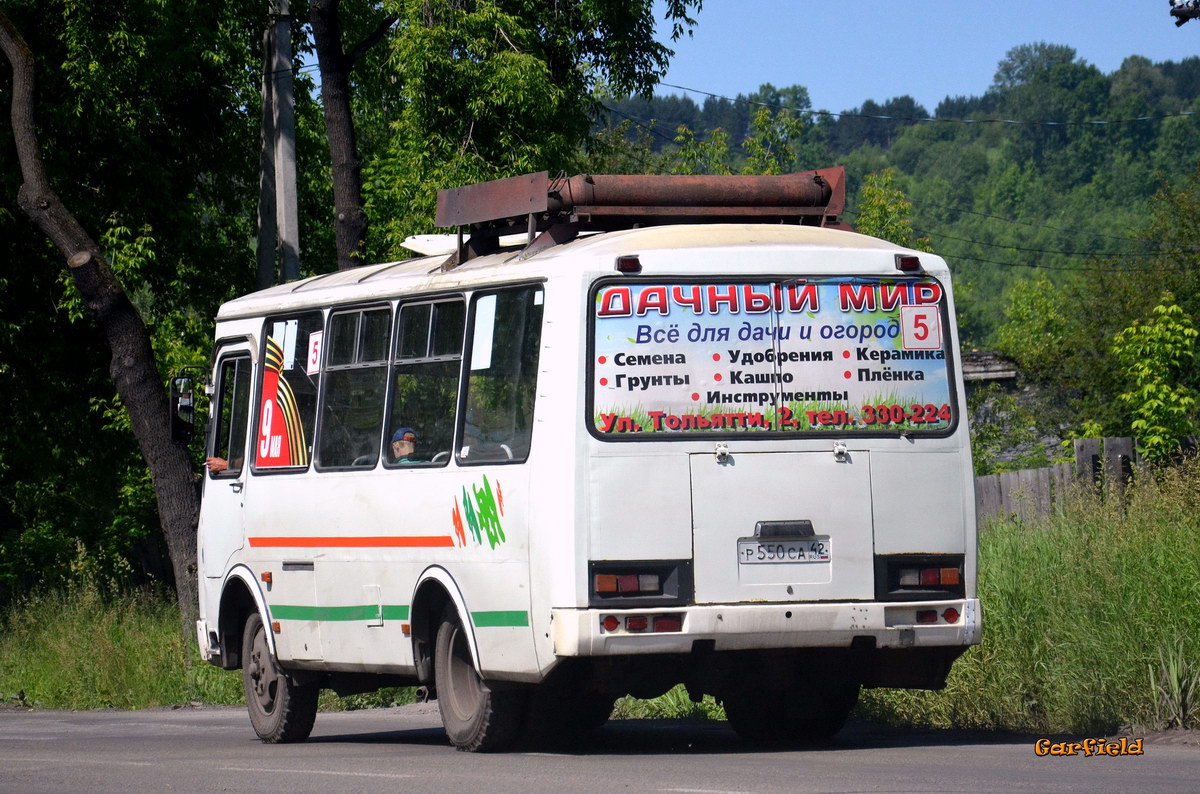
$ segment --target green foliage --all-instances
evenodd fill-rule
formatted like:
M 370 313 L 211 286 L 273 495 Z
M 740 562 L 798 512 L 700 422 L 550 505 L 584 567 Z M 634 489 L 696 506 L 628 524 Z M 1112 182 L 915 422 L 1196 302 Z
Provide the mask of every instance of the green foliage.
M 803 130 L 801 122 L 788 111 L 773 112 L 767 107 L 760 107 L 754 114 L 751 124 L 751 132 L 743 145 L 746 155 L 746 160 L 742 167 L 742 174 L 779 175 L 791 170 L 796 160 L 793 142 L 801 137 Z
M 797 170 L 800 157 L 808 152 L 814 137 L 790 107 L 779 104 L 788 88 L 782 92 L 765 83 L 755 95 L 774 100 L 774 106 L 763 101 L 750 119 L 747 134 L 738 149 L 731 149 L 727 132 L 720 128 L 710 130 L 702 137 L 685 125 L 678 126 L 674 140 L 675 150 L 663 153 L 669 158 L 671 174 L 712 174 L 777 175 Z M 807 91 L 795 85 L 790 92 L 803 92 L 802 100 L 807 104 Z
M 190 0 L 125 4 L 118 10 L 76 0 L 12 0 L 4 9 L 30 45 L 38 63 L 38 126 L 48 174 L 60 197 L 110 258 L 150 330 L 161 368 L 207 360 L 214 309 L 224 298 L 247 290 L 253 279 L 252 235 L 257 163 L 257 118 L 258 74 L 265 9 Z M 108 376 L 110 352 L 80 304 L 60 257 L 15 205 L 21 175 L 11 160 L 0 172 L 0 256 L 9 263 L 0 297 L 0 394 L 8 412 L 0 431 L 0 604 L 38 582 L 61 582 L 78 540 L 107 559 L 145 560 L 149 572 L 164 581 L 170 574 L 157 549 L 157 519 L 145 469 Z M 0 147 L 13 152 L 9 125 L 0 125 Z M 8 106 L 8 87 L 0 82 L 0 104 Z M 144 580 L 146 571 L 134 569 L 129 575 Z
M 1009 291 L 1004 324 L 997 333 L 997 350 L 1003 355 L 1018 361 L 1024 372 L 1051 380 L 1061 361 L 1063 348 L 1067 343 L 1067 309 L 1064 296 L 1044 275 L 1033 279 L 1016 283 Z
M 731 174 L 732 170 L 729 164 L 730 156 L 726 134 L 721 129 L 713 130 L 707 140 L 700 140 L 688 127 L 680 126 L 677 130 L 675 141 L 679 148 L 676 153 L 672 173 L 684 175 L 711 174 Z
M 4 11 L 28 41 L 38 63 L 38 127 L 50 179 L 65 204 L 100 243 L 148 327 L 163 380 L 183 365 L 205 363 L 211 348 L 212 319 L 220 303 L 253 288 L 263 30 L 268 21 L 268 4 L 149 0 L 112 7 L 74 0 L 11 0 Z M 577 160 L 600 90 L 647 93 L 665 69 L 671 49 L 654 37 L 656 11 L 665 17 L 672 40 L 691 31 L 700 0 L 554 3 L 502 0 L 465 4 L 448 0 L 390 0 L 381 4 L 341 4 L 347 47 L 354 47 L 390 12 L 400 19 L 384 45 L 368 49 L 354 74 L 356 128 L 367 175 L 367 202 L 376 226 L 373 257 L 394 258 L 406 233 L 429 230 L 435 189 L 545 168 L 557 171 Z M 169 579 L 158 544 L 157 516 L 146 471 L 108 377 L 109 351 L 80 304 L 60 258 L 15 205 L 21 174 L 13 167 L 0 170 L 0 256 L 9 263 L 0 288 L 0 396 L 9 412 L 0 430 L 0 605 L 38 582 L 59 582 L 78 539 L 89 549 L 143 562 L 131 577 Z M 309 275 L 333 269 L 332 206 L 324 122 L 311 75 L 298 71 L 295 75 L 302 273 Z M 310 48 L 300 17 L 292 25 L 296 67 Z M 0 125 L 0 147 L 13 152 L 9 125 Z M 0 103 L 8 105 L 9 87 L 0 80 Z
M 934 112 L 937 123 L 920 123 L 931 115 L 909 97 L 871 101 L 840 115 L 809 114 L 808 93 L 800 85 L 778 90 L 769 85 L 731 99 L 711 97 L 700 106 L 685 97 L 620 100 L 613 108 L 646 124 L 669 119 L 670 130 L 684 124 L 697 142 L 711 142 L 717 128 L 726 132 L 732 155 L 723 161 L 738 173 L 747 151 L 739 144 L 749 133 L 756 100 L 773 110 L 788 108 L 805 123 L 790 171 L 837 164 L 846 166 L 848 195 L 857 195 L 870 175 L 893 169 L 893 186 L 904 189 L 914 238 L 924 238 L 949 261 L 956 279 L 960 328 L 971 343 L 988 349 L 996 345 L 1010 291 L 1034 274 L 1055 287 L 1072 311 L 1081 304 L 1081 322 L 1069 316 L 1062 341 L 1068 348 L 1065 394 L 1086 393 L 1087 411 L 1115 432 L 1128 422 L 1123 407 L 1111 405 L 1120 375 L 1111 365 L 1108 345 L 1112 335 L 1149 309 L 1144 298 L 1170 288 L 1193 318 L 1200 309 L 1190 296 L 1200 294 L 1200 267 L 1191 266 L 1199 250 L 1200 200 L 1189 173 L 1200 156 L 1200 115 L 1196 115 L 1200 58 L 1158 63 L 1132 56 L 1109 75 L 1079 60 L 1071 47 L 1040 42 L 1013 47 L 998 66 L 995 82 L 975 96 L 947 98 Z M 654 148 L 667 154 L 678 144 L 661 135 Z M 685 164 L 684 172 L 714 172 Z M 1093 389 L 1087 373 L 1101 374 Z M 1011 124 L 981 123 L 1001 119 L 1017 121 Z
M 1047 434 L 1034 409 L 1023 403 L 1016 394 L 991 383 L 977 389 L 969 395 L 968 402 L 974 472 L 976 476 L 1050 465 L 1051 452 L 1042 439 Z
M 570 170 L 574 173 L 629 174 L 650 174 L 662 172 L 666 167 L 663 155 L 656 154 L 653 150 L 652 136 L 653 128 L 635 127 L 632 121 L 626 120 L 615 127 L 598 130 L 589 141 L 585 151 L 577 152 L 577 158 Z
M 1159 664 L 1149 664 L 1149 683 L 1151 691 L 1155 696 L 1150 726 L 1157 729 L 1194 729 L 1200 726 L 1200 665 L 1187 652 L 1185 640 L 1181 638 L 1173 645 L 1167 645 L 1159 648 Z
M 693 702 L 684 686 L 678 685 L 664 694 L 654 699 L 638 699 L 627 696 L 619 699 L 615 705 L 611 719 L 686 719 L 725 720 L 724 708 L 711 697 L 706 695 L 700 702 Z
M 185 641 L 180 630 L 180 617 L 174 598 L 157 590 L 126 590 L 122 577 L 104 572 L 112 566 L 103 559 L 80 553 L 72 560 L 70 578 L 58 588 L 34 590 L 6 607 L 0 618 L 0 700 L 50 708 L 141 708 L 193 702 L 236 703 L 242 699 L 239 673 L 226 672 L 199 661 L 194 641 Z
M 340 697 L 330 690 L 322 690 L 318 702 L 319 711 L 352 711 L 376 708 L 388 708 L 416 702 L 416 687 L 384 687 L 376 691 Z
M 867 691 L 863 697 L 859 713 L 905 725 L 1009 730 L 1032 733 L 1059 732 L 1085 736 L 1130 724 L 1159 728 L 1166 721 L 1160 685 L 1195 680 L 1194 664 L 1160 675 L 1163 659 L 1195 659 L 1200 651 L 1200 613 L 1187 607 L 1200 599 L 1200 545 L 1194 542 L 1200 527 L 1200 468 L 1194 464 L 1180 469 L 1167 469 L 1140 477 L 1120 501 L 1079 493 L 1063 514 L 1035 523 L 1010 522 L 991 526 L 980 537 L 979 595 L 985 611 L 983 641 L 956 662 L 945 690 L 939 692 Z M 1167 696 L 1177 704 L 1193 701 L 1175 694 Z
M 1000 62 L 994 75 L 993 86 L 1001 90 L 1016 88 L 1034 81 L 1041 75 L 1058 66 L 1069 65 L 1075 61 L 1076 51 L 1069 46 L 1049 44 L 1044 41 L 1012 47 Z
M 868 175 L 858 193 L 855 227 L 857 231 L 907 247 L 930 252 L 928 238 L 918 238 L 913 230 L 911 218 L 912 205 L 903 192 L 895 186 L 895 172 L 891 169 L 886 169 L 880 173 Z
M 384 5 L 400 19 L 390 40 L 387 79 L 393 81 L 391 113 L 365 119 L 379 127 L 365 134 L 380 143 L 379 150 L 367 152 L 363 168 L 367 208 L 377 234 L 371 245 L 376 256 L 394 256 L 405 236 L 432 228 L 436 189 L 542 170 L 558 172 L 574 162 L 578 146 L 587 137 L 595 107 L 594 90 L 602 83 L 615 93 L 648 92 L 665 69 L 671 50 L 654 38 L 653 2 L 640 0 L 618 3 L 596 0 L 552 5 L 536 0 L 490 0 L 469 4 L 438 0 L 392 0 Z M 666 9 L 675 37 L 687 31 L 694 22 L 688 15 L 697 0 L 671 0 Z
M 1128 435 L 1137 421 L 1136 435 L 1150 439 L 1150 456 L 1159 456 L 1187 431 L 1189 414 L 1195 420 L 1194 404 L 1189 400 L 1200 385 L 1200 372 L 1194 367 L 1180 367 L 1152 355 L 1139 365 L 1136 359 L 1154 351 L 1126 352 L 1124 361 L 1117 352 L 1163 332 L 1191 338 L 1164 317 L 1159 327 L 1145 320 L 1161 316 L 1154 305 L 1164 293 L 1171 293 L 1178 305 L 1177 321 L 1191 327 L 1200 308 L 1200 277 L 1197 273 L 1200 237 L 1195 215 L 1200 212 L 1200 170 L 1193 170 L 1179 186 L 1165 185 L 1149 200 L 1148 217 L 1136 229 L 1136 237 L 1156 246 L 1153 255 L 1126 262 L 1115 258 L 1091 260 L 1087 270 L 1054 279 L 1048 276 L 1014 283 L 1007 292 L 1006 320 L 996 335 L 999 351 L 1018 362 L 1023 376 L 1041 395 L 1039 413 L 1050 427 L 1057 425 L 1066 436 L 1092 421 L 1106 435 Z M 1172 388 L 1159 394 L 1137 394 L 1142 387 L 1157 392 L 1166 384 Z M 1124 342 L 1116 347 L 1112 341 L 1120 335 Z M 1176 421 L 1157 421 L 1174 416 Z
M 1152 312 L 1152 316 L 1143 323 L 1135 323 L 1117 334 L 1113 341 L 1113 353 L 1133 385 L 1133 390 L 1120 393 L 1118 398 L 1130 406 L 1134 418 L 1131 427 L 1142 455 L 1152 461 L 1164 462 L 1178 452 L 1180 440 L 1194 431 L 1197 408 L 1196 393 L 1187 386 L 1178 383 L 1178 373 L 1195 359 L 1197 333 L 1190 319 L 1174 301 L 1174 296 L 1167 292 Z
M 224 671 L 201 660 L 192 637 L 181 635 L 179 610 L 174 598 L 161 590 L 127 588 L 128 563 L 79 550 L 66 567 L 66 577 L 56 586 L 37 588 L 8 605 L 0 614 L 0 701 L 46 708 L 75 709 L 106 708 L 143 708 L 199 702 L 209 704 L 243 704 L 241 672 Z M 326 712 L 395 706 L 415 702 L 415 688 L 386 687 L 371 693 L 338 697 L 331 691 L 323 691 L 319 707 Z

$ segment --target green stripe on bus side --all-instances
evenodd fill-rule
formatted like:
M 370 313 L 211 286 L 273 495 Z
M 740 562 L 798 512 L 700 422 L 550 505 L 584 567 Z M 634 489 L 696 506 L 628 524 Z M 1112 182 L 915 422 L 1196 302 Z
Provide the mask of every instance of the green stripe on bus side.
M 294 605 L 276 605 L 269 607 L 273 619 L 285 620 L 340 621 L 362 621 L 379 619 L 381 610 L 378 604 L 325 607 Z M 382 616 L 383 620 L 408 620 L 409 605 L 382 605 Z
M 380 607 L 374 604 L 341 606 L 326 606 L 284 605 L 280 604 L 270 607 L 271 618 L 281 620 L 303 620 L 337 622 L 375 620 L 380 617 Z M 528 612 L 517 610 L 510 611 L 479 611 L 471 613 L 474 624 L 478 627 L 525 627 L 529 625 Z M 382 616 L 383 620 L 405 620 L 409 618 L 410 609 L 408 605 L 382 605 Z
M 383 605 L 382 610 L 382 616 L 384 620 L 408 620 L 409 616 L 409 606 L 405 605 Z
M 529 625 L 528 612 L 524 611 L 481 611 L 472 613 L 473 621 L 477 627 L 524 627 Z

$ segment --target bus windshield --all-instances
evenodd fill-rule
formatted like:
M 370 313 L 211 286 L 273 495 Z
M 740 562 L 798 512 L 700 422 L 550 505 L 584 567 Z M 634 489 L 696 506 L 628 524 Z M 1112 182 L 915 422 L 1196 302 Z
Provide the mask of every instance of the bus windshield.
M 944 291 L 937 279 L 860 277 L 856 276 L 709 282 L 607 282 L 595 288 L 593 305 L 589 407 L 593 435 L 610 440 L 698 434 L 767 433 L 947 434 L 957 421 L 949 368 L 949 328 Z

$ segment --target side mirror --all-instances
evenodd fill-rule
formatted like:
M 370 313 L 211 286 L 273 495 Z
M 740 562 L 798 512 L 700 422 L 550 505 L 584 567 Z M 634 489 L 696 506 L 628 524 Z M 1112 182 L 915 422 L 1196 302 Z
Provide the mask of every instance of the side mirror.
M 195 420 L 195 381 L 192 377 L 185 375 L 180 375 L 172 378 L 171 389 L 172 419 L 172 440 L 178 443 L 188 444 L 194 436 Z

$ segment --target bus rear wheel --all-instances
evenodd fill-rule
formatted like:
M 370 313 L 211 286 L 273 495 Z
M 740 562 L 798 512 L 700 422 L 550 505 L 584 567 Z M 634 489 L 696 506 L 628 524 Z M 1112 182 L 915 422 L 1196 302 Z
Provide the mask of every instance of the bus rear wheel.
M 723 702 L 729 724 L 744 741 L 761 745 L 782 745 L 822 742 L 830 739 L 841 729 L 857 702 L 860 689 L 859 682 L 850 680 L 835 680 L 817 688 L 803 688 L 796 682 L 780 691 L 771 686 L 761 689 L 740 689 L 725 695 Z
M 244 630 L 242 652 L 244 690 L 251 723 L 258 737 L 265 743 L 286 743 L 303 741 L 309 736 L 315 721 L 319 689 L 315 684 L 298 685 L 279 667 L 271 652 L 262 618 L 257 612 L 249 617 Z
M 522 688 L 497 688 L 483 681 L 476 670 L 463 624 L 454 608 L 449 606 L 444 613 L 436 637 L 434 673 L 439 709 L 447 736 L 456 749 L 472 752 L 490 752 L 506 748 L 516 739 L 521 729 L 527 703 L 526 691 Z

